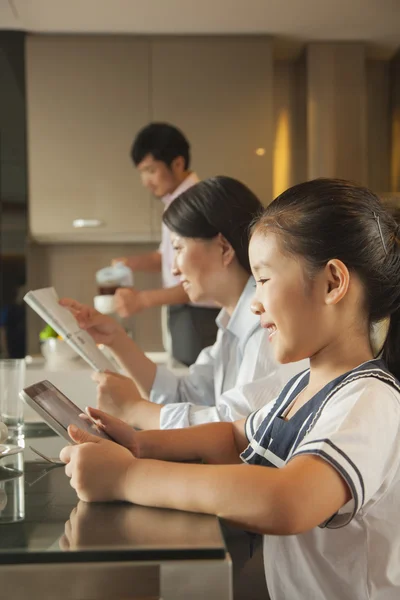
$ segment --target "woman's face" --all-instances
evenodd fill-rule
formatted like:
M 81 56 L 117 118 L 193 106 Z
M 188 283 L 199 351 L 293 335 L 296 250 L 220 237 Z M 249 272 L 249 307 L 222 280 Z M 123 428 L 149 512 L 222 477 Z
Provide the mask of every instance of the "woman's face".
M 192 302 L 200 302 L 214 300 L 219 288 L 221 284 L 221 273 L 224 268 L 223 264 L 221 247 L 218 236 L 209 240 L 183 237 L 171 232 L 171 238 L 174 251 L 174 255 L 173 274 L 179 276 L 185 291 Z
M 278 238 L 272 231 L 266 235 L 260 232 L 255 232 L 251 239 L 249 249 L 250 262 L 256 283 L 256 291 L 252 306 L 253 313 L 260 315 L 261 326 L 268 330 L 275 357 L 280 363 L 288 363 L 311 357 L 323 347 L 330 327 L 327 322 L 324 299 L 325 285 L 319 273 L 312 281 L 307 278 L 303 259 L 291 256 L 281 251 Z

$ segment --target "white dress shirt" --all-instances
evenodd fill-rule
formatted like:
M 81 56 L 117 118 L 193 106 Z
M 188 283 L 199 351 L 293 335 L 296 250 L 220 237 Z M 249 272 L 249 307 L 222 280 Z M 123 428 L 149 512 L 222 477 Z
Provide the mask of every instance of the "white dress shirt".
M 251 276 L 231 317 L 223 308 L 216 320 L 219 329 L 215 344 L 201 352 L 195 364 L 191 366 L 187 375 L 181 376 L 176 375 L 163 366 L 158 366 L 150 397 L 151 402 L 163 404 L 160 415 L 160 429 L 179 428 L 210 422 L 240 420 L 275 398 L 291 377 L 309 366 L 308 360 L 288 365 L 279 365 L 274 358 L 267 331 L 261 328 L 259 318 L 251 312 L 250 307 L 254 292 L 254 280 Z

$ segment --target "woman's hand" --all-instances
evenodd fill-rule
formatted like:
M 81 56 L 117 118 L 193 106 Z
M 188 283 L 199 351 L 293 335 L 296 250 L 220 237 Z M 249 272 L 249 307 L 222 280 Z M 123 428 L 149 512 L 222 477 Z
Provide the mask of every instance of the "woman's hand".
M 59 303 L 70 311 L 76 319 L 80 327 L 88 332 L 92 337 L 96 343 L 100 343 L 108 346 L 112 345 L 118 335 L 126 335 L 121 325 L 111 317 L 100 313 L 95 309 L 87 305 L 82 304 L 70 298 L 61 298 Z
M 111 441 L 106 440 L 81 430 L 71 424 L 67 430 L 71 438 L 77 445 L 64 447 L 60 453 L 60 459 L 66 463 L 65 471 L 67 476 L 71 479 L 71 485 L 76 491 L 79 499 L 89 502 L 107 502 L 127 499 L 125 485 L 128 471 L 136 459 L 128 449 Z
M 92 379 L 97 382 L 97 408 L 124 421 L 129 424 L 135 425 L 135 408 L 138 403 L 147 402 L 141 396 L 137 387 L 132 379 L 123 375 L 107 371 L 100 373 L 95 371 L 92 375 Z

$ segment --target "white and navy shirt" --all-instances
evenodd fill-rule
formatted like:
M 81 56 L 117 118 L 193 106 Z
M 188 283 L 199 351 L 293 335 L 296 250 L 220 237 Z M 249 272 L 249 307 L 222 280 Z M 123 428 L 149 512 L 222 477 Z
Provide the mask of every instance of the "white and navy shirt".
M 340 473 L 351 491 L 351 500 L 319 527 L 302 534 L 290 536 L 264 536 L 264 560 L 269 592 L 273 600 L 296 600 L 300 598 L 336 600 L 398 600 L 400 596 L 400 385 L 381 360 L 372 360 L 337 378 L 328 384 L 304 405 L 286 422 L 285 417 L 296 398 L 308 383 L 309 371 L 305 371 L 291 380 L 276 400 L 248 417 L 245 429 L 250 444 L 242 454 L 243 462 L 280 468 L 297 455 L 315 454 L 325 460 Z
M 160 429 L 179 428 L 211 422 L 240 420 L 275 398 L 287 381 L 309 365 L 309 361 L 302 361 L 288 365 L 281 365 L 275 360 L 267 331 L 261 328 L 259 318 L 251 312 L 250 306 L 254 295 L 254 279 L 250 277 L 231 316 L 223 309 L 217 317 L 218 332 L 215 344 L 202 351 L 187 375 L 178 376 L 163 366 L 158 366 L 150 395 L 150 401 L 163 405 L 160 414 Z

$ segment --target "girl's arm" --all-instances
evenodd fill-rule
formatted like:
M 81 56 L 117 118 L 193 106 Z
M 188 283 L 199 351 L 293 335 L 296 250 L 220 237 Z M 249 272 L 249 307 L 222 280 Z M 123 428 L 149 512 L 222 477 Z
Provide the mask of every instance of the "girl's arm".
M 221 464 L 242 463 L 238 455 L 246 448 L 248 444 L 244 431 L 245 420 L 229 423 L 213 423 L 187 428 L 172 430 L 135 431 L 124 422 L 98 409 L 88 407 L 87 411 L 89 415 L 113 440 L 129 449 L 137 458 L 149 458 L 170 461 L 189 461 L 200 460 L 212 464 Z
M 240 464 L 179 464 L 150 459 L 136 459 L 126 448 L 70 426 L 69 434 L 78 445 L 65 447 L 59 456 L 66 464 L 66 472 L 80 499 L 87 501 L 102 501 L 123 500 L 146 506 L 163 507 L 217 515 L 243 528 L 267 534 L 287 535 L 300 533 L 315 527 L 329 518 L 351 499 L 350 489 L 337 471 L 327 462 L 314 455 L 297 456 L 281 469 Z M 151 434 L 160 436 L 157 441 L 166 445 L 158 451 L 172 458 L 178 448 L 174 444 L 179 438 L 188 459 L 198 457 L 197 451 L 193 453 L 193 446 L 202 442 L 198 439 L 191 440 L 185 435 L 193 432 L 203 439 L 204 425 L 187 431 L 155 432 L 144 432 L 142 437 L 148 441 L 147 452 L 151 453 L 155 438 Z M 204 436 L 204 451 L 212 462 L 218 456 L 225 461 L 234 460 L 235 441 L 234 435 L 228 435 L 228 428 L 223 433 L 220 422 L 213 427 L 215 433 L 221 433 L 221 438 Z M 207 451 L 206 441 L 215 452 Z
M 175 430 L 149 431 L 138 432 L 137 436 L 138 444 L 138 458 L 152 458 L 167 461 L 203 461 L 209 464 L 242 464 L 239 455 L 247 446 L 247 441 L 244 435 L 244 420 L 233 423 L 213 423 Z
M 295 458 L 281 469 L 258 466 L 240 465 L 193 465 L 170 463 L 152 460 L 134 460 L 128 469 L 123 487 L 124 499 L 139 504 L 213 514 L 225 519 L 242 528 L 265 534 L 288 535 L 301 533 L 317 526 L 333 515 L 350 500 L 351 496 L 348 486 L 335 469 L 322 459 L 315 456 L 303 456 Z

